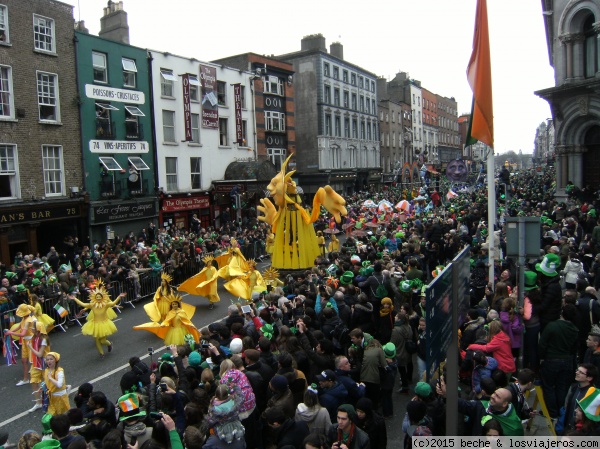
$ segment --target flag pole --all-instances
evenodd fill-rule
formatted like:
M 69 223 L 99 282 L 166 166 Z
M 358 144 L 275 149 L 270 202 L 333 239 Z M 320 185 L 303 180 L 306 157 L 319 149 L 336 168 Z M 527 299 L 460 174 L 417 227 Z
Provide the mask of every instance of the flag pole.
M 492 292 L 495 286 L 495 260 L 500 256 L 496 254 L 495 238 L 494 233 L 496 222 L 496 201 L 495 176 L 495 165 L 494 152 L 492 148 L 486 145 L 487 157 L 487 179 L 488 201 L 488 206 L 487 210 L 488 214 L 488 243 L 489 267 L 488 278 L 492 285 Z

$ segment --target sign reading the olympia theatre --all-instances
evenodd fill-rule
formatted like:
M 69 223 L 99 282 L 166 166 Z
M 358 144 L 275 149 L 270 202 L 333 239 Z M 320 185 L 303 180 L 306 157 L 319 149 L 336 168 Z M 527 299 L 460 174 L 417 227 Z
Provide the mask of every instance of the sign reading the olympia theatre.
M 156 216 L 156 212 L 155 201 L 150 201 L 137 203 L 106 205 L 98 206 L 93 208 L 94 224 L 107 223 L 114 221 L 122 221 L 146 218 L 150 218 Z
M 94 85 L 85 84 L 85 92 L 87 97 L 98 100 L 111 101 L 115 101 L 134 104 L 145 104 L 145 96 L 144 92 Z
M 234 90 L 234 101 L 236 132 L 236 142 L 240 145 L 244 144 L 243 128 L 242 121 L 242 106 L 241 83 L 233 84 Z
M 51 207 L 42 207 L 39 209 L 22 210 L 17 212 L 4 212 L 0 213 L 0 224 L 20 223 L 36 221 L 44 221 L 57 219 L 72 218 L 79 217 L 81 213 L 79 205 L 67 205 L 69 206 Z
M 89 140 L 89 149 L 91 153 L 127 154 L 128 153 L 149 153 L 149 145 L 147 141 L 122 141 L 100 140 Z
M 215 67 L 200 65 L 200 78 L 202 94 L 202 128 L 211 129 L 218 129 L 218 107 L 217 76 Z
M 193 141 L 192 134 L 192 120 L 191 116 L 190 95 L 190 91 L 189 74 L 183 74 L 182 77 L 183 97 L 184 115 L 185 142 L 186 141 L 190 142 Z
M 193 210 L 202 208 L 206 208 L 210 207 L 210 201 L 208 196 L 204 196 L 200 197 L 191 197 L 171 199 L 163 198 L 162 212 L 170 212 L 188 210 Z

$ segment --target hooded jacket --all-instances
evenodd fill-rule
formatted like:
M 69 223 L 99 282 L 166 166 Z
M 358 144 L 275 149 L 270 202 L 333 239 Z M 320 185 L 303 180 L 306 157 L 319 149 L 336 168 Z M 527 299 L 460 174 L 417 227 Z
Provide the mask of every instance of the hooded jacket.
M 295 417 L 295 421 L 302 421 L 306 423 L 311 433 L 326 435 L 332 425 L 329 413 L 327 409 L 323 407 L 307 407 L 304 403 L 300 403 L 297 407 Z
M 499 369 L 506 373 L 515 373 L 516 368 L 512 352 L 511 342 L 509 336 L 502 331 L 493 336 L 491 340 L 486 345 L 472 344 L 467 348 L 475 351 L 480 350 L 491 354 L 493 358 L 497 360 Z
M 472 388 L 475 393 L 481 393 L 481 388 L 480 384 L 482 379 L 489 378 L 491 377 L 494 370 L 498 368 L 498 364 L 497 360 L 492 357 L 487 357 L 487 365 L 476 365 L 473 370 L 472 375 Z
M 348 396 L 348 392 L 343 383 L 336 381 L 331 388 L 323 389 L 319 396 L 319 401 L 322 406 L 326 408 L 329 413 L 331 420 L 337 422 L 337 408 L 341 405 L 347 402 Z
M 578 279 L 578 274 L 583 271 L 583 266 L 581 262 L 577 259 L 572 259 L 567 262 L 563 271 L 564 273 L 566 283 L 575 284 Z

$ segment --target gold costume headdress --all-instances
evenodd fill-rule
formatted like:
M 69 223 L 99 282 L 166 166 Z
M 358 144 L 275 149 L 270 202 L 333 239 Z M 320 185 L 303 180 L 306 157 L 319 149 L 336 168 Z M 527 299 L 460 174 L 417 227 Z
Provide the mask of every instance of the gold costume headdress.
M 95 287 L 91 291 L 90 297 L 90 301 L 95 307 L 99 308 L 103 306 L 103 303 L 110 301 L 110 296 L 106 290 L 104 282 L 102 279 L 97 279 Z
M 214 260 L 214 259 L 213 255 L 209 254 L 202 258 L 202 261 L 207 265 Z
M 168 274 L 163 272 L 161 276 L 161 279 L 164 280 L 169 283 L 171 282 L 173 278 Z

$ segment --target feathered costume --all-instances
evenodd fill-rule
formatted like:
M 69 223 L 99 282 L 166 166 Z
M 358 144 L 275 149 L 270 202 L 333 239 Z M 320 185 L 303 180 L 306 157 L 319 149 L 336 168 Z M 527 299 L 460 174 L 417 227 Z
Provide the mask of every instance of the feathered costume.
M 188 304 L 182 303 L 182 297 L 174 293 L 170 293 L 165 299 L 167 299 L 171 308 L 162 322 L 150 322 L 138 326 L 134 326 L 133 330 L 145 330 L 153 333 L 164 340 L 165 345 L 181 345 L 185 344 L 185 335 L 190 334 L 194 337 L 194 341 L 199 341 L 199 334 L 197 329 L 191 321 L 192 316 L 195 312 L 195 307 Z M 192 309 L 191 315 L 186 314 L 186 309 Z
M 256 262 L 251 259 L 247 261 L 248 271 L 226 283 L 224 286 L 230 293 L 234 295 L 249 301 L 252 300 L 252 293 L 255 292 L 261 293 L 267 290 L 267 286 L 262 276 L 258 270 L 256 270 Z
M 320 255 L 319 243 L 312 224 L 318 219 L 320 212 L 320 207 L 324 206 L 335 218 L 338 224 L 341 220 L 341 216 L 346 215 L 345 200 L 329 186 L 319 188 L 314 197 L 312 216 L 301 206 L 300 192 L 292 178 L 296 171 L 286 172 L 286 168 L 293 152 L 282 165 L 281 171 L 273 178 L 267 188 L 273 202 L 267 198 L 260 199 L 262 206 L 258 206 L 258 210 L 263 214 L 258 219 L 269 224 L 275 236 L 275 241 L 272 256 L 272 267 L 279 269 L 307 269 L 312 267 L 316 258 Z

